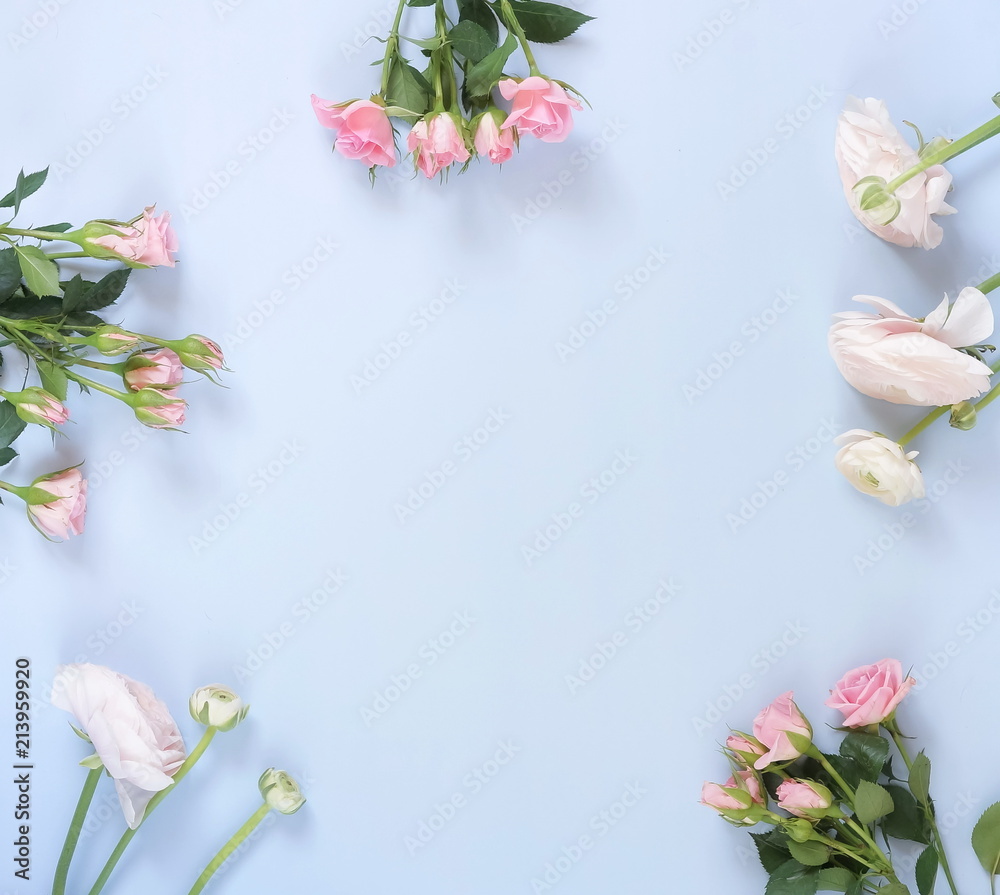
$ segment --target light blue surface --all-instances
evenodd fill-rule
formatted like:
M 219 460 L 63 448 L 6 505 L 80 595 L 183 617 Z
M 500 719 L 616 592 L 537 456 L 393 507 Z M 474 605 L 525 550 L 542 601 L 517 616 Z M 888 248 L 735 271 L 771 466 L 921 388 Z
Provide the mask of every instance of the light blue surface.
M 917 443 L 932 500 L 896 511 L 856 494 L 833 469 L 830 435 L 858 426 L 901 433 L 920 412 L 876 405 L 841 383 L 824 347 L 828 319 L 857 293 L 882 294 L 918 315 L 955 287 L 997 272 L 997 145 L 958 158 L 943 247 L 931 253 L 891 248 L 860 229 L 845 206 L 833 160 L 833 123 L 846 94 L 884 97 L 894 118 L 957 137 L 991 117 L 999 11 L 992 4 L 927 2 L 576 4 L 599 18 L 566 44 L 539 51 L 542 69 L 579 87 L 592 103 L 564 145 L 526 144 L 501 172 L 480 164 L 445 186 L 389 175 L 372 190 L 363 167 L 333 155 L 307 100 L 367 95 L 378 46 L 352 47 L 389 4 L 249 3 L 63 4 L 23 46 L 9 40 L 47 4 L 15 0 L 3 13 L 6 130 L 0 175 L 53 165 L 53 176 L 24 212 L 34 221 L 130 216 L 152 201 L 174 214 L 183 263 L 137 276 L 120 311 L 132 327 L 169 334 L 204 331 L 222 341 L 233 369 L 228 391 L 192 383 L 187 436 L 139 430 L 121 408 L 95 398 L 74 403 L 76 424 L 53 461 L 42 433 L 9 474 L 19 480 L 84 459 L 93 482 L 86 536 L 56 547 L 35 535 L 14 501 L 2 511 L 3 666 L 31 656 L 41 703 L 34 716 L 34 881 L 0 889 L 22 895 L 45 892 L 81 781 L 84 748 L 43 694 L 57 662 L 99 661 L 150 684 L 175 711 L 190 746 L 199 735 L 185 708 L 190 691 L 213 680 L 236 686 L 253 705 L 248 723 L 223 736 L 138 838 L 107 892 L 182 893 L 255 803 L 257 774 L 275 764 L 303 780 L 310 802 L 298 815 L 269 823 L 257 844 L 212 888 L 218 892 L 530 893 L 564 854 L 580 856 L 552 887 L 560 893 L 762 892 L 765 880 L 742 835 L 696 804 L 701 781 L 726 776 L 715 744 L 791 687 L 819 730 L 836 721 L 820 704 L 843 670 L 890 655 L 914 666 L 924 683 L 899 716 L 936 761 L 934 787 L 961 885 L 979 892 L 986 882 L 967 844 L 975 814 L 1000 797 L 996 766 L 995 529 L 989 507 L 1000 486 L 995 419 L 966 435 L 940 424 Z M 122 828 L 118 816 L 98 826 L 74 875 L 82 892 Z M 443 483 L 411 516 L 395 508 L 448 464 Z M 733 193 L 719 188 L 766 144 L 774 151 Z M 617 652 L 585 683 L 569 681 L 609 641 Z M 728 519 L 759 491 L 774 492 L 743 527 Z M 564 529 L 546 549 L 537 534 L 562 519 Z M 421 848 L 407 847 L 424 825 L 440 827 Z M 384 367 L 368 386 L 355 386 L 370 362 Z M 15 832 L 5 811 L 0 843 Z

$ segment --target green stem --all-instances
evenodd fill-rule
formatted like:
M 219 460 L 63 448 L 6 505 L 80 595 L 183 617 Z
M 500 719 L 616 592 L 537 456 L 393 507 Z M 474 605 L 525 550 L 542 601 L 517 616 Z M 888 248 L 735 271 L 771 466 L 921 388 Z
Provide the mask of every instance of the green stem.
M 891 195 L 903 184 L 916 175 L 935 165 L 941 164 L 994 136 L 1000 132 L 1000 116 L 997 116 L 968 134 L 927 155 L 916 165 L 901 174 L 888 183 L 885 189 Z
M 976 288 L 985 294 L 1000 286 L 1000 273 L 997 273 L 986 280 L 977 287 Z
M 206 867 L 190 890 L 189 895 L 198 895 L 205 887 L 210 879 L 219 868 L 253 831 L 269 813 L 271 807 L 265 803 L 260 806 L 219 851 Z
M 855 792 L 846 782 L 830 763 L 818 748 L 813 744 L 811 744 L 806 754 L 818 761 L 830 775 L 847 797 L 848 800 L 853 804 L 855 796 Z
M 817 841 L 821 842 L 831 849 L 847 856 L 861 864 L 878 873 L 882 872 L 881 868 L 872 863 L 860 855 L 847 845 L 844 845 L 828 837 L 817 835 L 813 841 Z
M 950 411 L 952 405 L 945 405 L 930 412 L 898 440 L 899 446 L 904 446 L 927 428 L 935 421 L 946 413 Z M 975 403 L 976 411 L 987 406 L 1000 395 L 1000 382 Z M 1000 361 L 996 361 L 990 368 L 994 374 L 1000 371 Z
M 58 861 L 53 884 L 52 895 L 64 895 L 71 861 L 74 854 L 85 819 L 104 767 L 100 767 L 90 770 L 85 780 L 83 788 L 69 827 L 64 845 Z
M 874 853 L 883 863 L 887 873 L 894 879 L 892 864 L 890 860 L 879 847 L 872 837 L 862 825 L 850 818 L 846 818 L 845 823 L 848 827 L 858 834 L 871 849 Z
M 64 367 L 64 371 L 68 378 L 80 384 L 104 393 L 128 403 L 129 396 L 110 387 L 90 379 L 74 372 L 71 369 Z
M 530 76 L 541 76 L 541 72 L 537 65 L 526 36 L 508 0 L 500 0 L 501 13 L 504 24 L 516 37 L 528 63 Z
M 156 793 L 147 805 L 146 810 L 140 823 L 135 829 L 129 829 L 125 831 L 105 865 L 100 875 L 90 890 L 89 895 L 98 895 L 103 888 L 132 839 L 158 805 L 176 788 L 178 784 L 200 758 L 209 745 L 218 729 L 209 727 L 205 732 L 197 745 L 174 775 L 172 784 L 166 789 Z
M 51 260 L 71 258 L 79 258 L 90 257 L 87 252 L 81 251 L 76 252 L 50 253 L 46 256 Z
M 928 797 L 928 803 L 920 806 L 929 823 L 941 866 L 953 895 L 958 895 L 958 890 L 949 865 L 943 841 Z M 912 762 L 906 749 L 902 734 L 894 722 L 884 725 L 890 734 L 909 774 L 912 768 Z
M 71 361 L 70 365 L 75 366 L 85 366 L 91 368 L 113 373 L 120 374 L 124 371 L 125 362 L 115 364 L 91 360 L 83 358 L 76 358 Z
M 0 233 L 44 240 L 76 242 L 76 240 L 68 238 L 65 233 L 49 231 L 28 229 L 22 229 L 7 227 L 0 227 Z
M 388 88 L 389 75 L 392 63 L 398 56 L 399 38 L 399 30 L 402 16 L 407 0 L 400 0 L 392 27 L 386 42 L 386 51 L 383 61 L 380 93 L 384 99 Z

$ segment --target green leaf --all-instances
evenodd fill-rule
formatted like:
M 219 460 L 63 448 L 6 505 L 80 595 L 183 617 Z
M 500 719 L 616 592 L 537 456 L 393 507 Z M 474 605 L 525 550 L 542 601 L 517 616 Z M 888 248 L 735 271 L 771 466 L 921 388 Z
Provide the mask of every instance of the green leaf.
M 992 876 L 996 876 L 1000 867 L 1000 801 L 987 808 L 974 827 L 972 834 L 972 846 L 984 869 Z
M 5 448 L 11 445 L 23 431 L 27 424 L 17 416 L 14 405 L 4 399 L 0 399 L 0 448 Z
M 483 96 L 487 95 L 502 75 L 504 66 L 518 45 L 517 39 L 509 33 L 503 44 L 484 58 L 470 69 L 465 80 L 465 86 L 468 93 L 473 96 Z
M 830 848 L 818 841 L 810 840 L 802 843 L 790 840 L 788 844 L 789 851 L 794 859 L 805 866 L 822 866 L 830 859 Z
M 499 30 L 497 18 L 485 0 L 458 0 L 459 22 L 469 21 L 477 24 L 487 32 L 496 47 L 499 40 Z
M 930 843 L 930 831 L 928 822 L 924 813 L 908 789 L 893 784 L 886 787 L 893 801 L 894 807 L 892 812 L 882 823 L 883 832 L 888 836 L 926 844 Z
M 25 176 L 23 168 L 19 173 L 14 189 L 0 200 L 0 207 L 14 207 L 15 217 L 18 212 L 21 201 L 37 191 L 42 185 L 47 177 L 48 167 L 43 170 Z
M 0 449 L 0 467 L 5 466 L 18 456 L 18 452 L 9 446 L 4 448 Z
M 863 778 L 859 767 L 856 761 L 843 756 L 824 753 L 824 756 L 844 780 L 852 789 L 856 789 Z M 825 779 L 829 780 L 829 784 L 840 792 L 840 786 L 826 775 Z M 845 797 L 848 793 L 842 793 Z
M 939 860 L 937 852 L 933 846 L 928 846 L 917 859 L 915 867 L 915 877 L 919 895 L 932 895 L 938 870 Z
M 889 752 L 889 742 L 884 738 L 876 734 L 864 733 L 854 731 L 848 734 L 841 743 L 840 750 L 841 755 L 855 761 L 862 777 L 870 782 L 877 782 L 882 770 Z
M 43 388 L 52 394 L 61 401 L 65 401 L 67 397 L 68 377 L 64 370 L 60 365 L 44 360 L 37 360 L 36 365 Z
M 554 43 L 562 40 L 574 33 L 580 26 L 594 18 L 561 5 L 533 0 L 510 0 L 510 4 L 529 41 L 540 43 Z
M 818 891 L 826 891 L 847 892 L 861 878 L 845 868 L 832 867 L 821 869 L 818 875 Z
M 17 254 L 22 274 L 29 289 L 39 296 L 60 295 L 58 266 L 41 249 L 31 246 L 15 246 L 14 250 Z
M 487 31 L 477 23 L 468 20 L 459 22 L 447 35 L 455 51 L 473 63 L 478 63 L 497 47 L 497 41 L 491 37 Z
M 434 5 L 435 0 L 407 0 L 407 6 L 414 7 L 425 7 Z
M 58 499 L 58 495 L 44 488 L 32 486 L 29 486 L 23 496 L 26 503 L 30 506 L 48 504 Z
M 430 109 L 432 90 L 424 76 L 407 62 L 397 58 L 391 65 L 386 94 L 386 103 L 410 110 L 414 115 L 398 116 L 412 123 Z
M 805 867 L 795 860 L 790 860 L 772 872 L 765 891 L 765 895 L 815 895 L 818 889 L 818 872 L 814 869 Z
M 76 309 L 83 311 L 97 311 L 109 306 L 119 298 L 125 287 L 131 272 L 131 268 L 120 268 L 110 272 L 91 286 L 84 281 L 85 294 L 75 309 L 64 309 L 68 311 Z
M 773 873 L 776 869 L 789 860 L 789 853 L 787 849 L 776 843 L 771 833 L 765 834 L 749 833 L 756 845 L 760 861 L 764 869 L 769 873 Z
M 925 806 L 930 804 L 929 790 L 930 786 L 931 762 L 922 750 L 914 759 L 910 769 L 908 782 L 911 791 L 918 801 Z
M 0 302 L 4 301 L 16 291 L 21 282 L 22 274 L 17 254 L 12 247 L 0 251 Z
M 878 889 L 879 895 L 910 895 L 909 888 L 900 882 L 890 882 Z
M 62 309 L 65 313 L 69 313 L 76 309 L 82 301 L 87 290 L 84 285 L 84 281 L 81 275 L 77 274 L 70 281 L 61 283 L 63 289 L 62 304 Z
M 857 788 L 854 806 L 858 820 L 864 824 L 869 824 L 893 811 L 894 804 L 890 793 L 883 787 L 863 779 Z
M 71 223 L 63 222 L 64 223 L 51 224 L 34 228 L 35 229 L 46 232 L 65 232 L 71 229 L 73 225 Z

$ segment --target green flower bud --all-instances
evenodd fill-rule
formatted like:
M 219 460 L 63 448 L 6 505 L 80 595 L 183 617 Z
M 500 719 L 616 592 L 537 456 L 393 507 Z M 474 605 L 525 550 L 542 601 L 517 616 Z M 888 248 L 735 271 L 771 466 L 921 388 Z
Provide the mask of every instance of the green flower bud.
M 952 406 L 949 423 L 953 427 L 965 431 L 972 429 L 976 425 L 977 419 L 977 411 L 975 405 L 968 401 L 962 401 Z
M 296 781 L 285 771 L 270 768 L 261 775 L 258 783 L 260 792 L 267 805 L 280 813 L 288 815 L 295 813 L 306 801 Z
M 202 687 L 195 691 L 190 698 L 189 707 L 192 717 L 204 725 L 224 732 L 231 730 L 244 720 L 250 707 L 235 692 L 219 684 Z
M 140 342 L 139 337 L 115 325 L 106 325 L 98 329 L 84 341 L 105 356 L 113 356 L 132 352 L 139 348 Z

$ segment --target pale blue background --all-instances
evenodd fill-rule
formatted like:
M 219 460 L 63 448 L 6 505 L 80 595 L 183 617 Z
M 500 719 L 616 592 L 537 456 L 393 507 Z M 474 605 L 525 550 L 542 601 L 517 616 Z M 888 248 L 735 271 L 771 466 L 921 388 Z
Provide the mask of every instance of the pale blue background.
M 85 537 L 50 546 L 25 524 L 16 500 L 2 510 L 3 666 L 26 654 L 36 670 L 34 880 L 0 892 L 44 893 L 82 778 L 83 746 L 43 696 L 59 661 L 98 661 L 149 683 L 175 711 L 191 746 L 199 734 L 184 705 L 194 687 L 217 680 L 237 687 L 254 706 L 247 724 L 223 737 L 142 833 L 107 892 L 181 893 L 255 803 L 258 772 L 278 764 L 304 780 L 310 803 L 294 818 L 280 818 L 214 887 L 218 892 L 525 893 L 584 834 L 595 843 L 555 886 L 561 895 L 679 891 L 761 892 L 765 881 L 742 835 L 696 804 L 701 780 L 726 776 L 715 744 L 791 687 L 819 730 L 837 721 L 820 703 L 843 670 L 892 654 L 927 681 L 899 716 L 936 761 L 934 787 L 961 885 L 982 892 L 987 883 L 966 843 L 975 815 L 1000 796 L 996 741 L 995 529 L 990 508 L 1000 486 L 995 419 L 968 435 L 939 425 L 916 444 L 934 501 L 902 512 L 859 496 L 834 472 L 829 434 L 860 426 L 901 433 L 919 412 L 874 404 L 840 382 L 824 347 L 828 319 L 857 293 L 883 294 L 919 315 L 945 292 L 998 271 L 996 146 L 987 145 L 951 164 L 956 186 L 940 250 L 897 250 L 859 229 L 844 204 L 833 160 L 833 123 L 846 94 L 883 96 L 894 118 L 957 137 L 991 117 L 1000 12 L 990 3 L 792 2 L 578 3 L 599 18 L 564 45 L 539 50 L 542 69 L 579 87 L 592 103 L 565 144 L 526 143 L 503 171 L 480 164 L 443 186 L 396 171 L 371 189 L 363 166 L 330 154 L 331 135 L 313 120 L 309 93 L 338 101 L 374 88 L 376 44 L 354 50 L 391 4 L 113 3 L 8 3 L 0 31 L 6 114 L 0 180 L 52 163 L 50 183 L 24 208 L 25 221 L 129 217 L 151 202 L 174 213 L 183 263 L 136 276 L 120 311 L 132 327 L 169 335 L 201 331 L 224 342 L 233 371 L 224 390 L 193 382 L 187 436 L 138 430 L 124 408 L 96 398 L 73 402 L 76 424 L 54 455 L 40 432 L 5 474 L 17 481 L 85 459 L 93 484 Z M 404 525 L 392 507 L 449 459 L 456 474 Z M 82 892 L 122 827 L 117 817 L 98 826 L 72 879 Z M 530 566 L 520 548 L 575 500 L 585 512 Z M 571 694 L 566 678 L 620 630 L 628 639 L 594 679 Z M 609 298 L 620 309 L 563 363 L 557 345 Z M 413 340 L 370 387 L 357 391 L 350 379 L 403 331 Z M 404 843 L 456 792 L 467 804 L 413 857 Z M 361 712 L 415 661 L 421 674 L 383 716 L 366 726 Z M 734 194 L 721 198 L 718 184 L 769 138 L 778 149 Z M 603 837 L 590 823 L 636 781 L 646 794 Z M 738 339 L 745 353 L 693 401 L 683 391 Z M 636 459 L 593 504 L 579 493 L 620 451 Z M 664 579 L 680 588 L 639 631 L 625 619 Z M 785 484 L 736 532 L 726 517 L 782 471 Z M 510 417 L 467 462 L 452 447 L 495 412 Z M 519 751 L 478 794 L 462 781 L 491 759 L 503 740 Z M 676 59 L 725 8 L 731 20 L 689 65 Z M 285 625 L 286 642 L 248 678 L 235 670 Z M 458 296 L 421 332 L 410 318 L 458 281 Z M 244 492 L 242 512 L 202 550 L 191 545 Z M 316 612 L 302 603 L 338 569 L 350 580 Z M 426 657 L 458 612 L 474 619 L 432 665 Z M 201 212 L 182 214 L 232 162 L 237 173 Z M 881 536 L 892 547 L 868 569 L 857 562 Z M 628 275 L 648 280 L 627 302 L 616 288 Z M 671 256 L 657 272 L 639 273 L 652 249 Z M 14 47 L 27 15 L 44 25 Z M 134 601 L 134 622 L 118 631 L 116 618 Z M 14 835 L 5 811 L 0 843 Z M 979 632 L 963 620 L 983 611 Z

